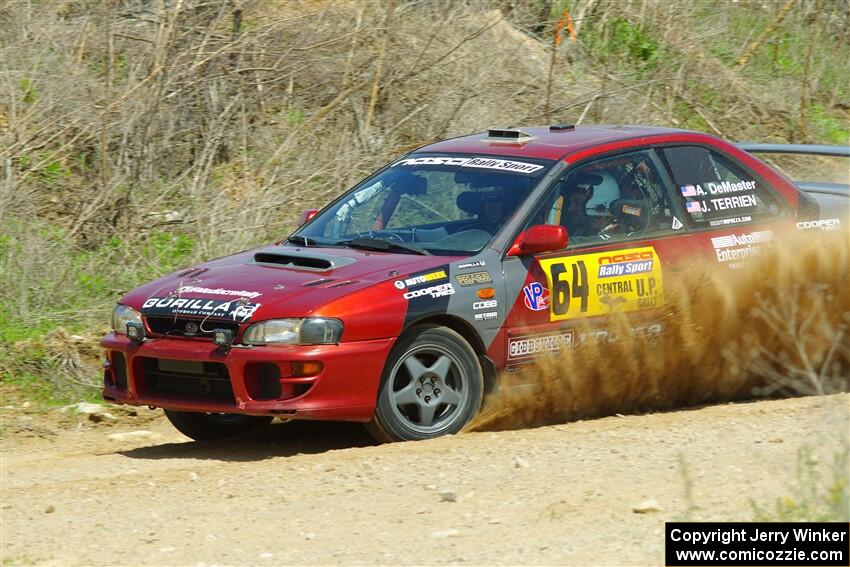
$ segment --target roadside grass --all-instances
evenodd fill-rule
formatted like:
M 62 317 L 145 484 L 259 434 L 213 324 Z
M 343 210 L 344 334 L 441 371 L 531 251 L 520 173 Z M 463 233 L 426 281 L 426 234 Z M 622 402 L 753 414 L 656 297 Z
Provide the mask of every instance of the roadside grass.
M 850 484 L 847 479 L 850 472 L 848 457 L 850 451 L 846 448 L 833 454 L 831 462 L 822 464 L 809 446 L 801 446 L 797 452 L 794 477 L 785 493 L 778 496 L 771 502 L 759 502 L 753 499 L 749 500 L 752 511 L 752 521 L 764 522 L 850 522 Z M 694 482 L 685 458 L 679 455 L 679 474 L 683 490 L 683 497 L 686 508 L 676 521 L 699 521 L 699 506 L 694 495 Z
M 847 449 L 834 454 L 826 472 L 819 466 L 819 462 L 810 447 L 804 446 L 798 450 L 794 483 L 787 494 L 778 497 L 771 503 L 761 503 L 751 500 L 754 521 L 773 522 L 850 522 L 850 489 L 848 485 L 848 476 L 850 469 L 849 453 Z
M 35 406 L 48 408 L 81 401 L 100 402 L 102 352 L 98 344 L 99 337 L 108 332 L 111 309 L 122 294 L 136 286 L 193 263 L 197 254 L 195 242 L 190 235 L 156 230 L 140 235 L 136 242 L 117 236 L 109 237 L 98 243 L 79 244 L 68 238 L 67 230 L 54 224 L 34 224 L 21 218 L 7 217 L 4 221 L 4 234 L 0 240 L 0 265 L 4 282 L 0 296 L 0 381 L 13 387 L 14 393 L 5 389 L 3 397 L 25 397 Z

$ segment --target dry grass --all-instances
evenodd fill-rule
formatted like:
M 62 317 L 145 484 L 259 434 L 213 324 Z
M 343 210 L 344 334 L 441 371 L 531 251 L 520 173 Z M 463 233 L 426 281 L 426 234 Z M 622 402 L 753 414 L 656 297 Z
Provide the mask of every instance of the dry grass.
M 497 0 L 430 2 L 276 0 L 207 1 L 68 0 L 49 2 L 10 0 L 0 8 L 0 356 L 17 340 L 42 337 L 59 325 L 77 332 L 106 321 L 113 302 L 134 286 L 177 268 L 280 238 L 294 228 L 299 211 L 320 206 L 393 157 L 433 140 L 511 124 L 597 122 L 688 126 L 740 139 L 829 141 L 846 135 L 849 11 L 843 3 L 801 3 L 740 71 L 732 65 L 751 40 L 749 29 L 762 29 L 773 17 L 759 2 L 706 2 L 623 0 L 554 1 L 548 15 L 537 0 L 516 3 Z M 579 41 L 552 42 L 554 22 L 566 7 L 572 9 Z M 805 38 L 813 38 L 817 56 L 804 74 Z M 801 105 L 810 109 L 806 128 L 800 129 Z

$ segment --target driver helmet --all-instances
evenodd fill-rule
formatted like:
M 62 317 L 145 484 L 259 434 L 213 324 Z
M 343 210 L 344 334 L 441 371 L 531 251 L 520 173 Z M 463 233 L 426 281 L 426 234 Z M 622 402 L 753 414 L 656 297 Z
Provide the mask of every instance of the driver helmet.
M 602 181 L 594 187 L 593 195 L 588 201 L 586 205 L 586 211 L 589 216 L 605 216 L 610 214 L 610 206 L 612 202 L 620 198 L 620 189 L 615 179 L 610 173 L 604 172 L 593 172 L 602 178 Z

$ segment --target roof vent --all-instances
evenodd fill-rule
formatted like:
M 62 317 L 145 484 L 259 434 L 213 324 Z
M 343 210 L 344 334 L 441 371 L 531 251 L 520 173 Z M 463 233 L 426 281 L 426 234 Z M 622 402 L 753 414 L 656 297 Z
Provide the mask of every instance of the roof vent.
M 492 128 L 488 130 L 488 139 L 492 140 L 513 142 L 522 141 L 527 141 L 533 138 L 531 135 L 516 128 L 506 128 L 502 129 Z
M 575 125 L 571 124 L 562 124 L 558 125 L 550 125 L 549 129 L 551 132 L 555 132 L 575 130 Z

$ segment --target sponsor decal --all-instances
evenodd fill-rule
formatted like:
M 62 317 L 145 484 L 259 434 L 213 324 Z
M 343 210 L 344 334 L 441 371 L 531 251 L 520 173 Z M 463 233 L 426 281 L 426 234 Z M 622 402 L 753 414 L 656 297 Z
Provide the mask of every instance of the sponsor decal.
M 240 323 L 248 321 L 261 304 L 248 302 L 246 298 L 230 300 L 196 299 L 173 297 L 151 297 L 144 302 L 141 312 L 145 315 L 183 315 L 233 320 Z
M 579 333 L 574 344 L 578 345 L 582 345 L 588 342 L 599 344 L 619 341 L 622 337 L 621 333 L 613 329 L 604 329 L 606 330 L 589 331 Z M 663 329 L 662 325 L 658 323 L 649 323 L 631 327 L 628 335 L 651 342 L 654 341 L 661 333 Z
M 550 296 L 549 292 L 543 285 L 538 282 L 532 282 L 523 288 L 524 303 L 527 308 L 533 311 L 540 311 L 548 309 Z
M 831 231 L 840 230 L 841 224 L 839 219 L 835 218 L 831 219 L 823 219 L 811 221 L 803 221 L 795 223 L 798 230 L 807 230 L 818 229 L 822 231 Z
M 218 295 L 242 297 L 253 299 L 262 295 L 260 292 L 232 290 L 219 288 L 210 288 L 191 286 L 182 286 L 174 292 L 178 294 L 189 293 L 195 293 L 209 295 Z
M 486 262 L 483 260 L 479 260 L 475 261 L 463 263 L 457 265 L 457 269 L 460 270 L 475 268 L 482 267 L 486 267 Z
M 475 321 L 482 321 L 493 320 L 498 318 L 498 312 L 489 312 L 485 313 L 479 313 L 474 316 Z
M 652 246 L 539 260 L 546 274 L 550 295 L 550 321 L 558 321 L 607 314 L 613 312 L 627 312 L 654 308 L 663 304 L 663 283 L 660 259 Z
M 598 268 L 598 277 L 603 278 L 620 276 L 641 273 L 652 272 L 654 259 L 653 252 L 643 252 L 641 253 L 630 253 L 618 254 L 601 258 Z
M 494 299 L 493 300 L 489 300 L 474 302 L 472 306 L 473 310 L 477 310 L 495 308 L 498 306 L 498 301 Z
M 709 223 L 710 226 L 721 226 L 733 224 L 739 224 L 752 221 L 752 216 L 737 216 L 728 218 L 711 220 Z
M 671 228 L 674 230 L 679 230 L 684 226 L 681 222 L 677 217 L 673 217 L 672 226 Z
M 500 159 L 496 159 L 480 157 L 469 158 L 465 157 L 434 156 L 430 157 L 407 158 L 398 162 L 394 166 L 438 165 L 463 167 L 492 169 L 511 172 L 530 174 L 542 169 L 545 166 L 530 163 Z
M 464 287 L 475 285 L 488 284 L 493 282 L 490 272 L 482 271 L 464 274 L 458 274 L 455 278 L 460 285 Z
M 574 332 L 571 330 L 554 334 L 510 338 L 508 342 L 508 360 L 514 360 L 532 357 L 544 352 L 551 352 L 560 350 L 565 348 L 570 350 L 574 343 Z
M 623 213 L 638 217 L 642 216 L 641 215 L 641 208 L 629 205 L 624 205 L 622 209 Z
M 434 299 L 454 294 L 455 290 L 451 282 L 438 285 L 419 289 L 408 292 L 402 295 L 406 299 L 413 299 L 418 297 L 429 296 Z
M 774 238 L 773 231 L 758 231 L 737 235 L 734 234 L 711 238 L 718 262 L 724 263 L 742 260 L 759 255 L 762 251 L 764 245 L 771 242 Z
M 400 290 L 447 278 L 448 276 L 444 270 L 433 272 L 427 274 L 416 276 L 402 280 L 398 280 L 394 282 L 395 287 Z

